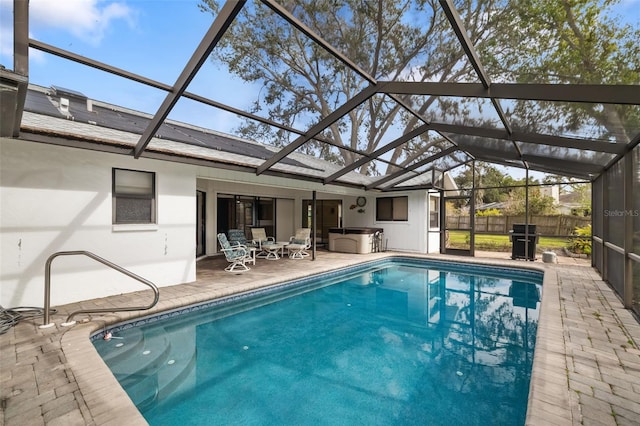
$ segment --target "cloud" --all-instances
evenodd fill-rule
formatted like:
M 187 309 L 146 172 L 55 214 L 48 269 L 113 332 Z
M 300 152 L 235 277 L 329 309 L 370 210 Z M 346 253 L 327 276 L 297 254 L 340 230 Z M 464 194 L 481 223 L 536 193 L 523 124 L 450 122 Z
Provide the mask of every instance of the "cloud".
M 110 27 L 118 20 L 123 20 L 133 27 L 135 22 L 135 11 L 122 2 L 112 2 L 100 0 L 65 0 L 61 1 L 41 0 L 30 0 L 30 28 L 36 32 L 38 28 L 43 28 L 47 27 L 65 30 L 87 43 L 95 46 L 99 45 Z

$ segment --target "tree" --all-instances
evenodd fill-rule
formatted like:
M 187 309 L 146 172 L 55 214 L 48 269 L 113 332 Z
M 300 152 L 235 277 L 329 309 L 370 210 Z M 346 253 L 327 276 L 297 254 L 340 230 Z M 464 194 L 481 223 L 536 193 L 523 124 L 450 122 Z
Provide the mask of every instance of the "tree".
M 476 196 L 475 201 L 477 207 L 483 204 L 502 202 L 507 200 L 512 189 L 508 187 L 514 185 L 516 180 L 500 171 L 497 167 L 485 162 L 475 161 L 475 187 L 477 188 L 475 192 Z M 459 188 L 471 188 L 473 183 L 473 169 L 471 164 L 467 164 L 461 173 L 454 177 L 454 179 Z
M 364 1 L 360 0 L 302 0 L 285 2 L 284 7 L 373 78 L 387 80 L 440 81 L 477 81 L 470 66 L 437 0 Z M 246 81 L 262 82 L 263 88 L 251 111 L 284 125 L 305 130 L 369 85 L 367 80 L 338 60 L 261 4 L 248 4 L 214 51 L 212 58 Z M 351 150 L 371 152 L 423 123 L 388 96 L 376 95 L 319 135 L 334 145 L 310 141 L 300 151 L 343 164 L 350 164 L 360 157 Z M 463 123 L 476 122 L 464 102 L 476 102 L 432 97 L 406 96 L 401 100 L 427 119 Z M 457 6 L 473 41 L 489 37 L 497 22 L 488 23 L 485 16 L 500 14 L 502 0 L 459 0 Z M 427 132 L 391 152 L 388 162 L 406 165 L 449 146 L 450 142 L 435 132 Z M 243 136 L 278 146 L 286 144 L 298 135 L 248 120 L 238 131 Z M 362 174 L 375 175 L 394 171 L 392 165 L 370 163 L 359 170 Z M 201 9 L 216 14 L 220 7 L 215 0 L 202 0 Z
M 580 206 L 572 210 L 572 214 L 582 216 L 590 216 L 592 207 L 591 190 L 591 184 L 574 178 L 568 178 L 556 175 L 548 174 L 543 178 L 543 182 L 547 184 L 554 184 L 559 185 L 560 196 L 568 194 L 572 194 L 570 202 L 578 204 Z
M 525 83 L 640 84 L 640 27 L 622 23 L 610 14 L 611 8 L 620 0 L 518 0 L 510 3 L 508 22 L 495 37 L 479 47 L 483 53 L 482 58 L 487 66 L 495 70 L 496 78 Z M 609 142 L 628 143 L 640 126 L 640 108 L 622 105 L 574 103 L 530 102 L 519 102 L 509 105 L 514 126 L 523 130 L 554 134 L 574 134 Z M 571 153 L 575 161 L 590 161 L 595 154 L 584 151 Z M 541 148 L 540 155 L 547 155 L 562 148 Z
M 606 13 L 616 0 L 453 0 L 471 41 L 476 45 L 482 61 L 493 81 L 502 82 L 638 84 L 640 65 L 640 30 L 616 21 Z M 282 6 L 374 79 L 455 82 L 479 81 L 436 0 L 287 0 Z M 250 111 L 290 127 L 306 130 L 370 84 L 362 75 L 345 65 L 259 2 L 248 4 L 211 56 L 243 80 L 262 83 L 263 88 Z M 395 97 L 376 95 L 322 132 L 318 138 L 329 142 L 308 141 L 299 151 L 341 164 L 349 164 L 360 158 L 355 149 L 369 153 L 415 128 L 421 121 L 400 106 L 398 100 L 411 107 L 427 121 L 494 127 L 501 125 L 477 113 L 487 106 L 474 99 L 439 96 L 411 96 Z M 553 134 L 579 134 L 589 138 L 628 143 L 631 129 L 640 128 L 640 109 L 621 105 L 511 101 L 504 103 L 509 121 L 517 130 Z M 387 162 L 371 162 L 357 170 L 367 176 L 394 172 L 394 163 L 404 166 L 437 152 L 452 143 L 436 132 L 426 132 L 391 152 Z M 278 146 L 288 144 L 297 134 L 248 120 L 237 130 L 242 136 Z M 531 145 L 529 154 L 591 162 L 597 153 L 547 145 Z M 216 0 L 202 0 L 201 9 L 216 14 L 219 8 Z M 462 136 L 450 135 L 452 141 Z
M 528 213 L 530 215 L 551 215 L 557 213 L 554 197 L 542 195 L 539 187 L 529 187 L 529 193 L 528 200 L 529 204 Z M 505 214 L 510 215 L 525 215 L 526 209 L 526 202 L 525 187 L 519 187 L 511 189 L 504 211 Z M 524 178 L 522 181 L 524 185 Z M 529 182 L 533 183 L 537 182 Z
M 573 190 L 573 191 L 577 196 L 577 203 L 579 203 L 579 209 L 571 214 L 583 216 L 590 216 L 592 210 L 591 187 L 589 184 L 575 184 Z

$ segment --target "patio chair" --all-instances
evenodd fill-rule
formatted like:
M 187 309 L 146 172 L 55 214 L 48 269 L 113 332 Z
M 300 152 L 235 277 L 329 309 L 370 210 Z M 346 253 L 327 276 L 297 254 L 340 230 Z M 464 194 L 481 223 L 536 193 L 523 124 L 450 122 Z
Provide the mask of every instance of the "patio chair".
M 247 240 L 246 236 L 244 231 L 240 229 L 229 229 L 228 234 L 228 240 L 232 247 L 233 246 L 240 245 L 248 247 L 256 247 L 253 241 Z
M 258 252 L 255 257 L 268 257 L 268 251 L 263 248 L 263 244 L 265 247 L 266 245 L 275 244 L 276 242 L 274 237 L 267 237 L 265 228 L 251 228 L 252 238 L 252 242 L 257 248 Z
M 217 237 L 220 243 L 221 247 L 226 259 L 230 264 L 224 270 L 228 272 L 245 272 L 251 269 L 246 265 L 246 262 L 251 262 L 252 258 L 249 251 L 245 245 L 236 244 L 232 246 L 224 233 L 219 233 Z
M 290 259 L 303 259 L 304 257 L 310 255 L 305 251 L 311 247 L 310 228 L 298 228 L 296 231 L 296 235 L 290 238 L 290 242 L 287 246 L 288 251 Z

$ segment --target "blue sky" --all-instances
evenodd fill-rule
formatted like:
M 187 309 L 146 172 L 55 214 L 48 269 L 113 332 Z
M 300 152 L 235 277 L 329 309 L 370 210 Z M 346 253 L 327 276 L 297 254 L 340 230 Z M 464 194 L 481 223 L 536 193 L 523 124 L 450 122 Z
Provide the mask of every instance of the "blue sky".
M 30 0 L 30 36 L 38 40 L 172 86 L 214 19 L 213 15 L 198 10 L 198 0 Z M 167 93 L 35 50 L 30 48 L 29 79 L 31 83 L 47 87 L 54 85 L 76 90 L 92 98 L 149 113 L 155 112 Z M 228 75 L 208 62 L 188 90 L 239 108 L 247 109 L 257 89 Z M 234 116 L 186 100 L 180 102 L 170 117 L 226 132 L 236 125 Z M 12 0 L 0 0 L 0 63 L 8 69 L 13 69 L 12 22 Z

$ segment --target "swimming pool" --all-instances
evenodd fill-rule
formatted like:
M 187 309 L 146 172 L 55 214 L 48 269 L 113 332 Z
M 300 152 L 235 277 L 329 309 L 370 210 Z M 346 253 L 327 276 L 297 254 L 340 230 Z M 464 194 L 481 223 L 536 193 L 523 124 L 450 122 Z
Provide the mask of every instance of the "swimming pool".
M 150 424 L 449 424 L 524 424 L 543 277 L 541 272 L 406 259 L 372 263 L 324 275 L 322 280 L 308 279 L 284 284 L 272 289 L 207 303 L 117 326 L 110 330 L 114 337 L 106 342 L 101 332 L 92 338 L 95 346 Z

